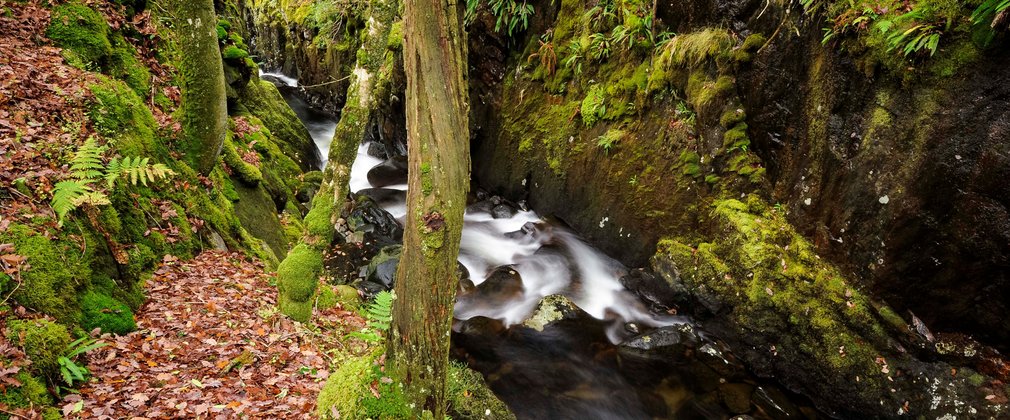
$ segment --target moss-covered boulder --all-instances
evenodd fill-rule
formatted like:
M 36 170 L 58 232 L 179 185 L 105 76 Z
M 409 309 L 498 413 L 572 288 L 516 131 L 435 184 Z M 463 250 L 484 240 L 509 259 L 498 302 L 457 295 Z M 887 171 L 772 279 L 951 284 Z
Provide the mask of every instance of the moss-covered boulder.
M 100 13 L 84 4 L 76 1 L 54 7 L 50 25 L 45 34 L 64 50 L 64 56 L 69 64 L 86 69 L 96 69 L 101 65 L 106 56 L 112 53 L 113 48 L 109 38 L 109 26 Z
M 281 263 L 277 272 L 279 293 L 278 302 L 281 312 L 298 321 L 305 322 L 311 317 L 313 306 L 312 299 L 315 295 L 319 282 L 318 278 L 323 269 L 323 260 L 321 252 L 312 248 L 305 244 L 299 244 L 289 252 L 287 256 Z
M 0 232 L 0 243 L 12 243 L 17 253 L 27 257 L 26 263 L 31 267 L 20 273 L 22 282 L 13 292 L 12 298 L 19 304 L 36 311 L 50 315 L 68 324 L 75 324 L 79 320 L 80 313 L 76 304 L 77 291 L 76 286 L 88 279 L 90 271 L 79 253 L 70 251 L 71 245 L 62 240 L 46 237 L 31 227 L 19 224 L 11 224 L 6 231 Z
M 81 326 L 87 330 L 100 329 L 102 333 L 125 334 L 137 330 L 133 312 L 128 305 L 102 293 L 91 291 L 83 296 L 80 303 L 82 314 Z
M 32 362 L 31 370 L 43 376 L 55 378 L 59 370 L 59 357 L 63 356 L 71 342 L 71 337 L 66 327 L 45 319 L 38 319 L 26 320 L 14 319 L 7 322 L 5 335 L 16 345 L 21 348 Z
M 456 361 L 450 361 L 447 379 L 447 388 L 448 404 L 447 411 L 453 419 L 514 419 L 515 415 L 511 413 L 503 402 L 497 398 L 487 385 L 481 374 Z

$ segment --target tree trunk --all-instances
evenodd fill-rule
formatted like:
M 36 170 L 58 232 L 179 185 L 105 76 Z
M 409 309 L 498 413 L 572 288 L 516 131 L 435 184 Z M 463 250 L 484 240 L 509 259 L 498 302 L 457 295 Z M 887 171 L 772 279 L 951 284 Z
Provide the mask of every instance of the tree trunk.
M 311 209 L 305 217 L 306 234 L 290 252 L 278 268 L 279 306 L 281 312 L 295 320 L 305 322 L 311 318 L 313 301 L 322 269 L 322 264 L 304 265 L 304 261 L 322 261 L 322 251 L 332 243 L 335 233 L 334 225 L 349 193 L 350 172 L 359 146 L 364 138 L 371 114 L 378 98 L 388 94 L 395 53 L 387 49 L 387 40 L 398 6 L 397 0 L 370 0 L 369 5 L 369 36 L 359 49 L 355 68 L 352 74 L 347 96 L 328 154 L 328 162 L 323 172 L 323 180 L 319 190 L 313 198 Z
M 169 3 L 174 14 L 173 23 L 179 49 L 179 75 L 182 91 L 182 123 L 188 160 L 199 173 L 206 175 L 214 168 L 224 140 L 227 127 L 227 102 L 222 60 L 216 32 L 217 19 L 213 0 L 173 0 Z
M 404 250 L 398 267 L 389 350 L 393 357 L 396 373 L 406 386 L 410 400 L 439 419 L 445 415 L 445 378 L 448 361 L 449 337 L 457 279 L 456 269 L 470 169 L 465 44 L 461 9 L 455 0 L 407 0 L 404 18 L 404 62 L 407 78 L 406 105 L 409 159 L 408 209 L 404 237 Z

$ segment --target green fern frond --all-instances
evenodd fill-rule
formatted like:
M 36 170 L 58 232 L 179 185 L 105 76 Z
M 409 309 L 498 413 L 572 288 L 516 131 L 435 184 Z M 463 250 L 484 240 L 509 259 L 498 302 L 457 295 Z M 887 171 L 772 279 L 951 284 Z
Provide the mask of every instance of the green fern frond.
M 75 180 L 69 181 L 62 181 L 56 184 L 53 191 L 53 197 L 50 203 L 54 211 L 58 215 L 59 224 L 62 225 L 66 215 L 71 211 L 75 209 L 80 204 L 77 204 L 81 197 L 94 191 L 87 182 Z
M 116 158 L 111 161 L 106 172 L 105 177 L 106 183 L 109 188 L 113 187 L 115 182 L 121 177 L 128 179 L 133 186 L 139 183 L 146 186 L 151 182 L 166 178 L 176 173 L 163 164 L 150 164 L 150 158 L 131 157 L 127 157 L 120 160 Z
M 394 294 L 388 291 L 384 291 L 377 294 L 373 303 L 367 308 L 366 316 L 369 321 L 369 326 L 380 331 L 387 331 L 390 326 L 392 318 L 392 303 L 395 297 Z
M 108 147 L 102 146 L 98 146 L 94 137 L 89 137 L 81 147 L 76 152 L 71 162 L 70 171 L 72 179 L 85 180 L 90 182 L 101 178 L 105 170 L 105 166 L 102 161 L 102 156 Z

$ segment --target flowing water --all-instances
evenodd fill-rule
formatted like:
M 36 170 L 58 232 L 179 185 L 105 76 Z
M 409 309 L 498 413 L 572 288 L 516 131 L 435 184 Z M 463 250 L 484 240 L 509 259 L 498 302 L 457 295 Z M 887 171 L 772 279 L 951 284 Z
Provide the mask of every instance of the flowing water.
M 312 107 L 298 95 L 294 93 L 300 86 L 297 80 L 283 74 L 275 72 L 266 72 L 260 69 L 260 77 L 275 84 L 281 92 L 285 100 L 306 127 L 320 153 L 321 163 L 320 169 L 324 168 L 328 159 L 328 153 L 338 120 L 333 116 Z
M 519 418 L 647 419 L 652 418 L 729 418 L 731 412 L 721 403 L 718 389 L 725 380 L 697 357 L 664 353 L 658 357 L 628 352 L 619 344 L 652 327 L 678 328 L 698 350 L 697 355 L 715 355 L 716 364 L 734 364 L 733 356 L 693 328 L 687 319 L 651 312 L 638 297 L 623 287 L 621 281 L 629 269 L 591 246 L 564 225 L 514 205 L 508 213 L 492 211 L 501 201 L 488 204 L 486 200 L 469 205 L 465 214 L 459 261 L 466 269 L 474 291 L 459 294 L 455 308 L 453 340 L 455 357 L 463 360 L 486 377 L 489 385 Z M 325 159 L 335 124 L 333 118 L 314 110 L 292 93 L 298 82 L 282 75 L 263 73 L 281 87 L 285 97 L 310 131 Z M 537 308 L 544 296 L 564 295 L 584 312 L 583 316 L 563 319 L 540 331 L 526 327 L 510 328 L 525 321 Z M 368 154 L 369 144 L 361 144 L 352 169 L 349 185 L 352 193 L 374 188 L 368 179 L 368 172 L 385 161 Z M 402 223 L 407 210 L 402 193 L 384 195 L 398 198 L 377 203 Z M 758 391 L 775 386 L 736 376 L 737 380 Z M 387 190 L 406 191 L 406 184 L 385 186 Z M 774 418 L 779 416 L 761 414 L 760 402 L 756 402 L 758 418 Z

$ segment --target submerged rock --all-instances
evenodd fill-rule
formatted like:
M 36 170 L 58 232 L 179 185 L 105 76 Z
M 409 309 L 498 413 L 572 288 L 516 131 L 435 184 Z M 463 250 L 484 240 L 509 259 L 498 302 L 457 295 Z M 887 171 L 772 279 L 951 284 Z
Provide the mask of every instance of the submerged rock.
M 368 171 L 367 176 L 368 182 L 375 187 L 383 187 L 392 185 L 407 184 L 408 159 L 404 156 L 395 156 L 372 168 Z

